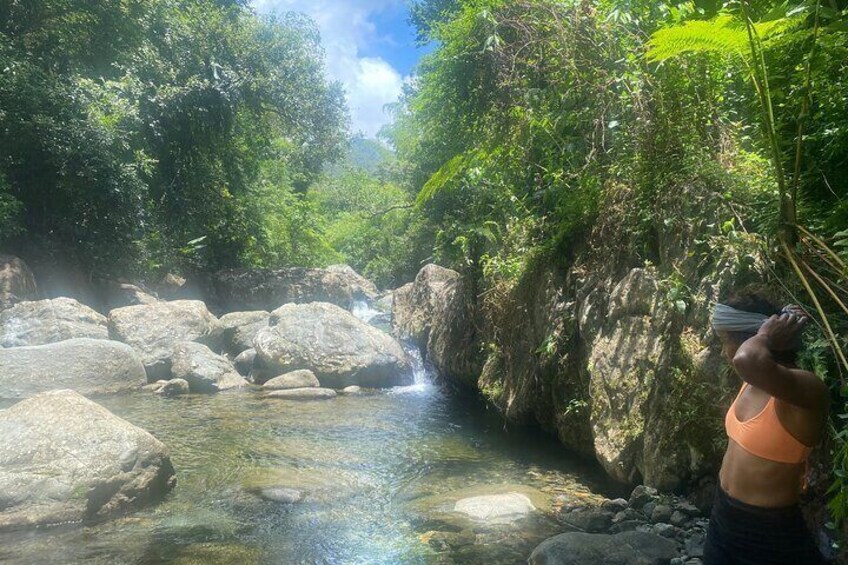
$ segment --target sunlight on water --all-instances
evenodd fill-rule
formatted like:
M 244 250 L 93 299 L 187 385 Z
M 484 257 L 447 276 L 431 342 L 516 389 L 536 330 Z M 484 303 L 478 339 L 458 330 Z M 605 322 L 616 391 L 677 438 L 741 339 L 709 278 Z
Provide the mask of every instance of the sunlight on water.
M 145 392 L 97 399 L 116 414 L 151 432 L 169 447 L 178 478 L 177 488 L 161 503 L 126 517 L 91 526 L 0 534 L 0 561 L 14 563 L 346 563 L 517 563 L 525 559 L 535 544 L 560 530 L 546 510 L 521 526 L 504 529 L 446 524 L 444 512 L 453 510 L 454 500 L 469 489 L 485 494 L 507 489 L 527 489 L 540 499 L 539 507 L 555 505 L 560 498 L 587 498 L 605 487 L 596 468 L 574 461 L 553 439 L 536 432 L 505 432 L 503 422 L 471 399 L 456 399 L 441 392 L 418 352 L 410 349 L 415 369 L 414 385 L 315 402 L 292 402 L 266 398 L 256 390 L 165 399 Z

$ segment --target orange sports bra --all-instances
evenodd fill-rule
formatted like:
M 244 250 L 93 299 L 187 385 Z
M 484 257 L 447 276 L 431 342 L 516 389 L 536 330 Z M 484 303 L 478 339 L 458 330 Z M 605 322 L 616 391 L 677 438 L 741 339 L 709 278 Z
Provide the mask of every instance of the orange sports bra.
M 749 384 L 745 383 L 727 413 L 725 420 L 727 435 L 749 453 L 767 460 L 784 463 L 796 464 L 803 463 L 807 458 L 812 448 L 805 445 L 789 433 L 780 421 L 776 412 L 774 397 L 770 397 L 766 405 L 760 413 L 745 421 L 738 420 L 735 409 L 736 403 Z

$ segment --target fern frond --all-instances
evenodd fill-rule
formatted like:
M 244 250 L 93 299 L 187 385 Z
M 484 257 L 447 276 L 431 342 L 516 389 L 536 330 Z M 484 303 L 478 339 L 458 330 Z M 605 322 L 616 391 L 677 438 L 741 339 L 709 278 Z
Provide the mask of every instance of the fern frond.
M 464 170 L 468 159 L 468 154 L 464 153 L 454 157 L 448 161 L 435 173 L 430 178 L 424 185 L 418 195 L 415 203 L 420 206 L 430 200 L 443 189 Z
M 744 22 L 730 15 L 720 15 L 710 20 L 690 21 L 678 26 L 661 29 L 654 33 L 649 41 L 646 56 L 650 61 L 659 62 L 688 53 L 702 53 L 709 52 L 727 56 L 736 56 L 745 57 L 749 55 L 749 41 Z M 786 17 L 753 25 L 762 40 L 784 33 L 798 26 L 804 19 L 797 17 Z

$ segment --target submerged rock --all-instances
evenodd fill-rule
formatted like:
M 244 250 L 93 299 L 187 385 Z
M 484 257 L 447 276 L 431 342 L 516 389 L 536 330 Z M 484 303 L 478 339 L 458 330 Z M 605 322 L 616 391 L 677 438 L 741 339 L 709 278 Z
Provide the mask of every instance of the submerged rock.
M 194 341 L 217 347 L 220 337 L 218 320 L 210 313 L 203 301 L 181 300 L 171 302 L 161 301 L 153 304 L 132 306 L 112 310 L 109 314 L 108 321 L 109 333 L 113 339 L 126 343 L 135 349 L 140 355 L 150 381 L 169 376 L 174 344 L 181 341 Z
M 200 343 L 185 341 L 177 344 L 173 351 L 171 370 L 171 376 L 175 379 L 184 379 L 189 385 L 191 391 L 197 393 L 212 393 L 230 389 L 243 387 L 248 385 L 247 381 L 238 374 L 231 362 L 224 357 L 213 352 L 206 346 Z
M 317 387 L 321 386 L 316 376 L 310 370 L 297 370 L 271 379 L 264 383 L 263 388 L 274 390 L 280 390 Z
M 190 385 L 185 379 L 177 378 L 169 380 L 161 380 L 148 386 L 150 391 L 165 397 L 172 397 L 187 394 L 190 392 Z
M 389 335 L 361 321 L 345 310 L 335 305 L 323 303 L 313 303 L 304 305 L 288 304 L 272 312 L 272 327 L 260 330 L 254 341 L 254 346 L 266 368 L 280 372 L 308 369 L 314 372 L 323 387 L 342 388 L 352 385 L 382 387 L 411 384 L 413 377 L 410 362 L 402 346 Z
M 233 355 L 238 355 L 252 347 L 253 340 L 258 331 L 269 326 L 270 313 L 263 310 L 258 311 L 238 312 L 228 313 L 220 318 L 221 336 L 222 345 L 226 351 Z
M 629 531 L 613 535 L 576 532 L 562 534 L 542 542 L 532 553 L 528 561 L 529 565 L 583 565 L 597 563 L 614 563 L 618 565 L 659 565 L 668 563 L 671 559 L 678 556 L 676 545 L 673 541 L 657 535 L 643 532 Z
M 17 257 L 10 255 L 0 254 L 0 311 L 22 301 L 34 300 L 37 296 L 37 286 L 33 273 L 25 262 Z
M 105 316 L 71 298 L 60 297 L 54 299 L 24 302 L 20 302 L 0 313 L 0 347 L 14 347 L 43 345 L 74 338 L 85 338 L 109 340 Z
M 302 500 L 304 495 L 301 491 L 296 489 L 283 487 L 267 487 L 259 490 L 257 495 L 266 500 L 286 504 L 293 504 Z
M 104 394 L 137 389 L 146 382 L 145 370 L 138 355 L 131 347 L 115 341 L 81 338 L 43 345 L 0 349 L 0 398 L 23 398 L 58 388 L 70 388 L 82 394 Z
M 70 390 L 59 390 L 40 394 L 0 412 L 0 461 L 0 530 L 72 522 L 87 522 L 106 518 L 160 499 L 174 484 L 174 472 L 166 447 L 151 435 L 116 416 L 101 406 Z
M 337 395 L 334 390 L 325 388 L 298 388 L 282 390 L 276 390 L 269 392 L 266 396 L 270 398 L 289 400 L 325 400 L 335 398 Z
M 455 504 L 453 510 L 474 519 L 494 524 L 508 524 L 525 517 L 535 512 L 536 508 L 526 495 L 514 492 L 509 493 L 478 496 L 460 499 Z

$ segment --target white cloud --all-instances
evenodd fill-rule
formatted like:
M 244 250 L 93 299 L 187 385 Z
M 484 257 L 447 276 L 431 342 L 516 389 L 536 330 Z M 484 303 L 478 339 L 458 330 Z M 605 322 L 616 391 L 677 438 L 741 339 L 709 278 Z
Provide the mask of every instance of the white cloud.
M 361 131 L 370 136 L 374 137 L 381 127 L 390 121 L 390 117 L 384 110 L 385 105 L 396 101 L 401 92 L 404 77 L 383 58 L 361 56 L 363 47 L 374 42 L 390 42 L 389 38 L 381 37 L 370 17 L 374 13 L 403 4 L 402 0 L 254 0 L 254 7 L 261 13 L 292 11 L 302 12 L 314 19 L 320 29 L 327 56 L 327 70 L 330 77 L 341 82 L 345 88 L 352 121 L 352 129 L 354 133 Z

